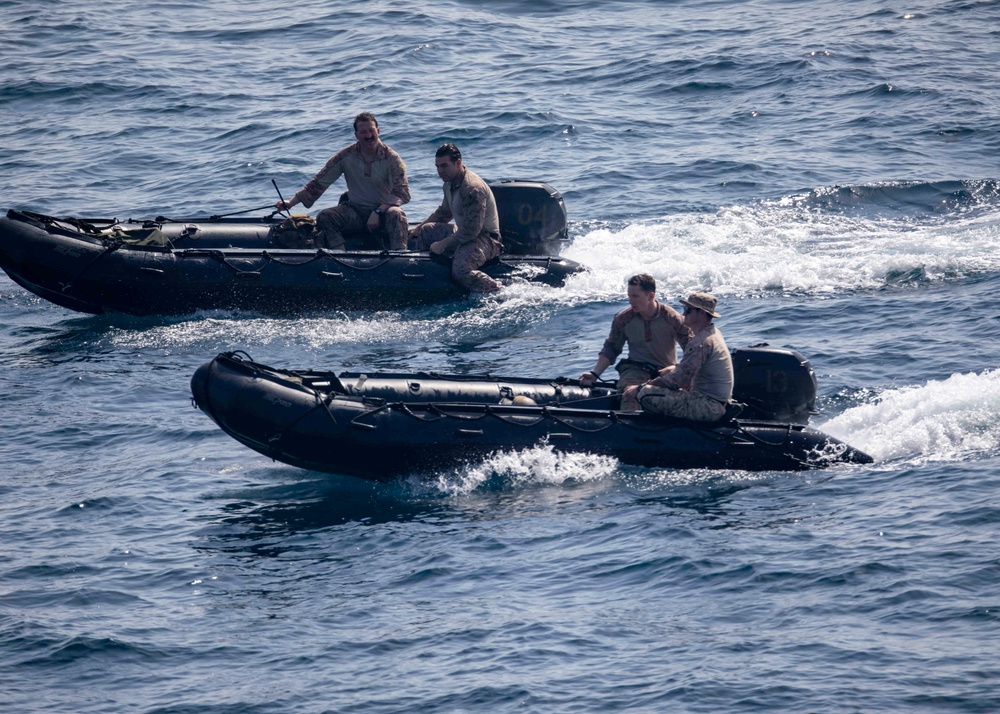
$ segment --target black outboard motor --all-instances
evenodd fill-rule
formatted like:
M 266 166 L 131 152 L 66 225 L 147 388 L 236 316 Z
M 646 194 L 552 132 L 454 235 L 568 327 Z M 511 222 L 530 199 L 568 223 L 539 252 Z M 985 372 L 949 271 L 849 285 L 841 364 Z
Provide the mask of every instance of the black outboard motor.
M 545 183 L 529 181 L 501 181 L 489 184 L 497 204 L 504 252 L 517 255 L 558 255 L 563 245 L 569 241 L 566 209 L 561 193 Z
M 806 424 L 814 411 L 817 388 L 815 375 L 807 358 L 796 351 L 785 348 L 776 348 L 763 344 L 731 351 L 735 380 L 733 400 L 746 405 L 740 415 L 740 419 L 755 419 Z

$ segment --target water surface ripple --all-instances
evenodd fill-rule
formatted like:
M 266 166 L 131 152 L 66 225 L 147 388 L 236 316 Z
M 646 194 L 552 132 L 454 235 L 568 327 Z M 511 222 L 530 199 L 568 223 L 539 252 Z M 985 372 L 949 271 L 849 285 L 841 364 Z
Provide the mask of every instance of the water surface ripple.
M 416 221 L 431 212 L 441 196 L 432 153 L 444 140 L 459 143 L 470 167 L 487 178 L 541 179 L 564 193 L 571 219 L 568 256 L 591 267 L 561 290 L 519 285 L 496 297 L 372 314 L 347 311 L 283 319 L 217 311 L 162 319 L 77 315 L 45 302 L 0 276 L 0 424 L 7 453 L 0 497 L 0 710 L 23 712 L 537 712 L 996 711 L 1000 573 L 995 545 L 999 464 L 1000 194 L 998 190 L 1000 7 L 990 2 L 850 3 L 610 0 L 395 3 L 109 2 L 0 0 L 0 192 L 7 208 L 92 216 L 211 215 L 273 203 L 272 178 L 290 195 L 351 138 L 350 121 L 359 110 L 377 113 L 385 140 L 408 161 Z M 269 461 L 229 439 L 189 403 L 192 371 L 221 350 L 240 349 L 273 366 L 555 376 L 588 370 L 623 299 L 624 280 L 639 270 L 653 273 L 667 303 L 695 289 L 717 293 L 729 346 L 768 343 L 796 348 L 811 359 L 821 385 L 817 426 L 873 454 L 876 463 L 805 474 L 641 469 L 598 456 L 561 454 L 544 445 L 382 485 L 303 471 Z

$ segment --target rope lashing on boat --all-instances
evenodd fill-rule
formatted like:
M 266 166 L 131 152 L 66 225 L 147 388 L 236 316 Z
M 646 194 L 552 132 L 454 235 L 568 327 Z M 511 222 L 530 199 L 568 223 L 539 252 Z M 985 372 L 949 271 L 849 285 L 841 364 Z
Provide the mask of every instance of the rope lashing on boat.
M 73 226 L 90 235 L 102 235 L 102 230 L 89 222 L 74 218 L 66 218 L 64 219 L 54 219 L 58 222 L 66 223 Z M 117 218 L 111 220 L 112 225 L 117 224 Z
M 43 214 L 28 211 L 24 211 L 20 214 L 38 223 L 47 230 L 54 229 L 66 231 L 67 229 L 57 224 L 67 224 L 87 234 L 94 236 L 101 236 L 102 230 L 90 222 L 80 219 L 71 217 L 61 218 L 54 217 Z M 118 223 L 118 218 L 108 220 L 103 219 L 100 221 L 113 225 Z M 12 210 L 7 213 L 12 214 L 17 212 Z
M 792 429 L 793 424 L 785 424 L 785 438 L 778 442 L 771 442 L 747 431 L 743 426 L 738 424 L 735 432 L 742 435 L 747 439 L 757 443 L 766 448 L 775 449 L 780 449 L 788 443 Z M 801 458 L 787 451 L 783 451 L 782 455 L 787 458 L 809 468 L 813 469 L 817 468 L 817 464 Z
M 571 429 L 584 433 L 598 433 L 614 426 L 617 420 L 613 417 L 613 412 L 607 412 L 609 418 L 606 424 L 596 429 L 587 429 L 576 425 L 557 415 L 550 413 L 547 408 L 543 408 L 542 413 L 558 423 L 563 425 Z
M 260 276 L 261 272 L 267 265 L 270 261 L 270 257 L 266 251 L 261 254 L 265 262 L 255 270 L 244 270 L 231 263 L 223 251 L 216 249 L 195 249 L 180 251 L 181 257 L 209 257 L 213 259 L 232 270 L 238 276 Z
M 490 417 L 511 425 L 529 428 L 534 427 L 547 420 L 551 420 L 570 429 L 583 433 L 597 433 L 613 427 L 615 420 L 613 411 L 606 414 L 611 419 L 608 423 L 596 429 L 588 429 L 580 426 L 558 414 L 553 414 L 549 407 L 542 407 L 538 418 L 528 423 L 522 418 L 511 418 L 506 414 L 496 409 L 494 405 L 482 405 L 482 413 L 465 415 L 451 412 L 435 404 L 428 404 L 425 408 L 426 412 L 436 414 L 436 418 L 427 418 L 420 416 L 408 405 L 404 403 L 391 403 L 360 415 L 351 421 L 354 423 L 363 416 L 373 414 L 384 409 L 397 409 L 402 413 L 412 418 L 425 423 L 431 423 L 446 418 L 454 419 L 460 421 L 477 421 Z M 358 424 L 367 428 L 377 428 L 373 425 Z
M 359 271 L 369 271 L 379 268 L 388 263 L 391 258 L 387 251 L 380 251 L 377 256 L 383 259 L 381 263 L 368 267 L 359 266 L 337 256 L 325 248 L 318 248 L 317 254 L 339 263 L 344 266 Z
M 219 249 L 185 249 L 176 253 L 181 257 L 210 257 L 233 271 L 238 276 L 260 276 L 265 268 L 271 263 L 275 263 L 288 266 L 304 266 L 323 258 L 329 259 L 354 270 L 363 272 L 380 268 L 389 262 L 390 258 L 384 253 L 379 253 L 379 257 L 385 257 L 382 261 L 372 266 L 360 266 L 352 263 L 348 260 L 340 258 L 324 249 L 318 249 L 309 259 L 301 261 L 289 261 L 276 257 L 266 250 L 261 252 L 261 257 L 264 262 L 254 270 L 245 270 L 233 264 L 229 259 L 225 252 Z
M 292 266 L 306 265 L 323 258 L 332 260 L 344 266 L 359 271 L 367 271 L 379 268 L 386 264 L 391 257 L 387 251 L 380 251 L 377 256 L 384 259 L 376 265 L 366 267 L 354 264 L 331 253 L 327 249 L 319 248 L 309 259 L 301 261 L 295 261 L 285 260 L 275 256 L 266 250 L 262 252 L 262 257 L 266 257 L 269 261 L 283 265 Z
M 270 261 L 281 265 L 292 266 L 303 266 L 314 262 L 324 257 L 319 253 L 312 253 L 308 259 L 299 261 L 291 261 L 282 259 L 273 255 L 268 251 L 262 251 L 262 256 L 267 258 Z
M 333 393 L 327 393 L 321 401 L 325 408 L 326 413 L 327 413 L 331 420 L 335 425 L 339 425 L 337 421 L 330 408 L 331 404 L 337 396 Z
M 442 416 L 464 421 L 477 421 L 485 418 L 491 414 L 491 405 L 482 405 L 483 413 L 477 416 L 466 416 L 450 413 L 436 404 L 429 404 L 427 407 L 427 411 L 434 412 Z
M 313 406 L 303 412 L 287 424 L 281 429 L 273 433 L 267 440 L 269 447 L 276 448 L 278 444 L 290 430 L 294 429 L 298 424 L 313 412 L 322 407 L 334 423 L 338 424 L 330 410 L 329 403 L 335 398 L 332 394 L 322 398 L 319 393 L 314 391 L 314 396 L 315 402 Z
M 183 258 L 198 257 L 210 257 L 231 270 L 238 276 L 260 276 L 263 270 L 272 262 L 278 262 L 266 251 L 261 252 L 261 257 L 264 262 L 255 270 L 244 270 L 230 262 L 224 251 L 217 249 L 188 249 L 177 252 L 179 256 Z
M 447 418 L 449 415 L 443 413 L 439 410 L 431 408 L 428 408 L 427 412 L 437 412 L 437 415 L 430 418 L 424 418 L 419 416 L 414 412 L 404 403 L 397 403 L 392 405 L 408 416 L 423 422 L 435 422 Z
M 121 248 L 124 243 L 120 239 L 106 238 L 101 238 L 106 248 L 96 256 L 83 268 L 66 283 L 60 283 L 60 288 L 62 292 L 69 292 L 72 288 L 75 282 L 79 280 L 97 261 L 114 252 Z
M 374 430 L 378 428 L 375 424 L 368 424 L 360 421 L 363 417 L 371 416 L 387 409 L 390 409 L 394 406 L 401 406 L 397 403 L 385 403 L 371 410 L 361 413 L 350 420 L 350 425 L 360 428 Z

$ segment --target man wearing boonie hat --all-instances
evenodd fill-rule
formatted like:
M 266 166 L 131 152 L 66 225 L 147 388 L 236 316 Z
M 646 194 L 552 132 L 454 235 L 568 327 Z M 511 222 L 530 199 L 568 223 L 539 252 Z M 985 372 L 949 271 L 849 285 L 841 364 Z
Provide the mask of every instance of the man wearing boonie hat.
M 642 410 L 658 414 L 698 421 L 716 421 L 724 415 L 727 402 L 732 398 L 734 375 L 730 353 L 722 334 L 711 321 L 721 316 L 716 312 L 717 299 L 709 293 L 694 293 L 681 301 L 684 305 L 684 323 L 695 335 L 684 348 L 683 357 L 677 366 L 663 370 L 660 375 L 640 387 L 630 387 L 623 395 L 623 409 L 630 398 L 637 399 Z

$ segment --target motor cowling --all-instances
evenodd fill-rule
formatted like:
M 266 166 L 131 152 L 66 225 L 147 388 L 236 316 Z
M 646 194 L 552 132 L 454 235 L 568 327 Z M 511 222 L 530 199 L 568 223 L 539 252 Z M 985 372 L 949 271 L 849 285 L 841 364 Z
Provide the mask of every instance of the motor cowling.
M 545 183 L 529 181 L 501 181 L 489 184 L 497 204 L 501 234 L 505 253 L 520 255 L 556 255 L 569 240 L 567 214 L 562 194 Z
M 733 400 L 745 405 L 739 418 L 806 424 L 815 411 L 817 388 L 816 378 L 809 360 L 795 350 L 773 347 L 764 344 L 732 350 L 731 354 L 734 371 L 734 387 Z

